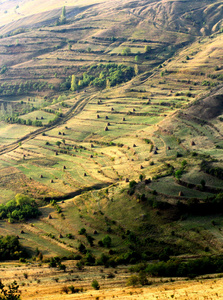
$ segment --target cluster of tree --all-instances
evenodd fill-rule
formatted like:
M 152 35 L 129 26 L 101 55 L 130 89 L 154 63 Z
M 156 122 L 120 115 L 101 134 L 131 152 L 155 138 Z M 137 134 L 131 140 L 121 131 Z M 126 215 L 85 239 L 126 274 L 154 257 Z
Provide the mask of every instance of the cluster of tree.
M 211 74 L 207 76 L 211 78 L 213 79 L 216 79 L 222 81 L 223 81 L 223 74 Z
M 12 124 L 19 124 L 31 126 L 35 126 L 39 127 L 43 126 L 42 121 L 38 120 L 35 120 L 33 121 L 29 119 L 27 120 L 20 118 L 17 116 L 6 116 L 4 119 L 5 122 Z
M 8 69 L 7 66 L 4 65 L 1 67 L 0 74 L 4 74 Z
M 27 255 L 27 254 L 19 242 L 19 238 L 16 236 L 12 236 L 9 235 L 5 236 L 0 236 L 0 259 L 1 261 L 8 260 L 20 259 L 20 258 L 28 256 Z
M 66 269 L 66 265 L 65 265 L 61 263 L 61 259 L 58 257 L 54 257 L 52 258 L 51 258 L 49 263 L 49 267 L 55 268 L 59 268 L 57 269 L 65 271 Z
M 101 88 L 115 86 L 120 83 L 125 82 L 131 79 L 135 74 L 134 68 L 120 64 L 120 65 L 112 63 L 108 63 L 110 64 L 102 64 L 91 66 L 87 72 L 86 72 L 80 77 L 79 78 L 74 75 L 73 74 L 71 78 L 70 89 L 73 91 L 75 91 L 90 85 L 97 87 L 103 87 Z M 64 85 L 68 86 L 66 81 Z
M 215 273 L 223 273 L 223 257 L 221 256 L 219 257 L 205 257 L 188 261 L 189 262 L 185 262 L 177 260 L 170 260 L 166 262 L 160 262 L 152 264 L 148 264 L 145 270 L 149 274 L 154 276 L 175 277 L 190 277 L 192 278 L 199 275 Z
M 0 205 L 0 219 L 8 219 L 9 223 L 18 222 L 23 222 L 28 219 L 32 218 L 36 218 L 41 215 L 41 213 L 38 208 L 37 205 L 33 199 L 31 199 L 27 196 L 20 194 L 15 195 L 15 199 L 8 202 L 5 205 L 3 204 Z
M 223 169 L 219 167 L 213 167 L 208 164 L 208 162 L 204 161 L 202 161 L 201 165 L 201 169 L 206 173 L 211 175 L 220 179 L 223 179 Z
M 44 81 L 40 81 L 36 82 L 32 81 L 26 81 L 26 82 L 18 84 L 10 84 L 4 83 L 0 85 L 0 95 L 5 96 L 10 96 L 27 94 L 29 92 L 36 91 L 40 91 L 51 88 L 51 85 L 48 85 L 48 83 Z

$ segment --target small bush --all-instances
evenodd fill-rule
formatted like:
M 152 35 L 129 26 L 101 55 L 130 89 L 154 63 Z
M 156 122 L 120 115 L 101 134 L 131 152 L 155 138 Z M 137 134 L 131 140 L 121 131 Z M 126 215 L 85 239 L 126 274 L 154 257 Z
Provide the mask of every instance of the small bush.
M 100 288 L 100 286 L 97 280 L 93 280 L 91 285 L 95 290 L 99 290 Z

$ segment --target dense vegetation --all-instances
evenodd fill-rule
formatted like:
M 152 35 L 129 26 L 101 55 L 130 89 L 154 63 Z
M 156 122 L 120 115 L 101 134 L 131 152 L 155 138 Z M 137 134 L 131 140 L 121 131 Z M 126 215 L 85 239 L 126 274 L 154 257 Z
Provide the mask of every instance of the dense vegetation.
M 9 235 L 5 236 L 0 236 L 0 261 L 9 260 L 19 259 L 23 257 L 27 257 L 27 254 L 23 247 L 21 245 L 19 241 L 19 237 L 17 236 L 11 236 Z
M 151 275 L 155 276 L 174 277 L 194 277 L 199 275 L 215 273 L 219 273 L 223 272 L 223 257 L 221 256 L 219 257 L 205 257 L 197 259 L 191 260 L 185 262 L 177 260 L 170 260 L 166 262 L 159 262 L 155 264 L 149 264 L 146 268 L 146 272 Z
M 34 200 L 24 195 L 18 194 L 15 197 L 15 199 L 8 202 L 5 205 L 3 204 L 0 205 L 0 219 L 8 219 L 8 222 L 12 223 L 17 222 L 23 222 L 28 219 L 33 218 L 39 217 L 41 213 L 38 209 L 37 205 Z
M 70 87 L 72 91 L 75 91 L 88 86 L 93 86 L 102 88 L 115 86 L 120 83 L 125 82 L 131 79 L 135 74 L 134 68 L 121 64 L 110 63 L 104 64 L 93 65 L 80 77 L 73 75 L 71 79 L 71 83 Z M 61 85 L 61 88 L 69 87 L 67 81 Z

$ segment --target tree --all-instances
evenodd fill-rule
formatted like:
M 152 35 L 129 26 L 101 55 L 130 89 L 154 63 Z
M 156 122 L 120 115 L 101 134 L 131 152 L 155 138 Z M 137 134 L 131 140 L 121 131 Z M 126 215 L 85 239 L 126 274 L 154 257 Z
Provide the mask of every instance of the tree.
M 204 179 L 202 179 L 200 183 L 201 183 L 203 189 L 205 187 L 206 183 Z
M 102 240 L 102 242 L 105 247 L 110 248 L 111 246 L 111 239 L 109 235 L 106 235 Z
M 144 176 L 145 175 L 141 174 L 139 176 L 140 181 L 142 182 L 144 178 Z
M 91 285 L 95 290 L 99 290 L 100 288 L 100 286 L 97 280 L 93 280 Z
M 76 76 L 74 75 L 72 75 L 71 80 L 71 89 L 70 87 L 71 91 L 75 91 L 77 89 Z
M 86 229 L 85 228 L 81 228 L 78 233 L 78 234 L 83 235 L 86 233 Z
M 151 47 L 147 45 L 146 45 L 144 49 L 145 51 L 145 53 L 149 53 L 151 51 Z
M 63 6 L 61 15 L 59 21 L 60 24 L 65 24 L 66 22 L 66 10 L 65 6 Z
M 131 49 L 128 47 L 127 47 L 122 50 L 122 54 L 123 56 L 127 56 L 131 55 Z
M 139 277 L 135 275 L 133 275 L 129 277 L 127 281 L 127 286 L 133 286 L 133 287 L 137 285 L 139 282 Z
M 19 289 L 19 286 L 16 281 L 13 281 L 13 283 L 9 284 L 8 289 L 6 289 L 4 284 L 3 284 L 0 279 L 0 299 L 5 300 L 18 300 L 22 299 L 20 297 L 21 292 L 17 289 Z

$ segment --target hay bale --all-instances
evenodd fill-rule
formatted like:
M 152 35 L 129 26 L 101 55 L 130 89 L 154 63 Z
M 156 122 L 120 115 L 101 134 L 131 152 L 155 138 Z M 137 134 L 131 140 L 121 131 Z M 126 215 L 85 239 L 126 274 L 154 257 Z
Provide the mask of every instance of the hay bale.
M 191 146 L 194 146 L 195 144 L 195 142 L 193 140 L 191 143 Z
M 124 116 L 122 120 L 123 121 L 125 121 L 126 120 Z
M 108 127 L 105 127 L 104 131 L 108 131 Z
M 94 148 L 94 146 L 95 145 L 91 144 L 91 148 Z
M 110 123 L 108 121 L 107 126 L 110 126 Z
M 170 145 L 169 147 L 168 145 L 167 150 L 171 150 Z
M 52 219 L 52 217 L 50 213 L 48 216 L 48 219 Z
M 53 183 L 54 182 L 52 178 L 50 182 Z
M 141 164 L 140 169 L 143 169 L 143 166 Z
M 64 171 L 66 168 L 66 166 L 63 166 Z
M 133 143 L 133 147 L 136 147 L 135 143 L 134 145 Z
M 129 178 L 126 178 L 125 181 L 126 182 L 128 183 L 129 182 Z
M 61 135 L 61 132 L 58 132 L 58 135 Z
M 93 155 L 90 155 L 90 158 L 93 158 Z
M 156 155 L 157 154 L 158 154 L 156 150 L 152 153 Z
M 19 232 L 22 234 L 24 234 L 24 231 L 22 230 Z
M 100 115 L 97 115 L 97 118 L 100 118 Z
M 108 116 L 105 116 L 105 119 L 108 119 Z
M 58 152 L 55 152 L 56 157 L 58 154 Z
M 87 175 L 85 172 L 84 174 L 85 178 Z
M 43 178 L 43 175 L 41 173 L 40 178 Z
M 112 106 L 111 111 L 114 111 L 114 108 Z

